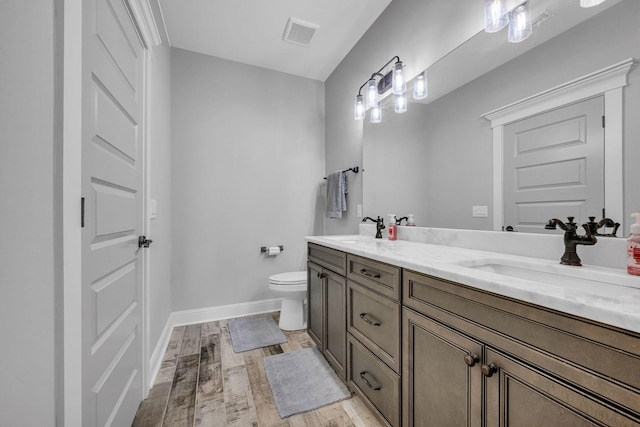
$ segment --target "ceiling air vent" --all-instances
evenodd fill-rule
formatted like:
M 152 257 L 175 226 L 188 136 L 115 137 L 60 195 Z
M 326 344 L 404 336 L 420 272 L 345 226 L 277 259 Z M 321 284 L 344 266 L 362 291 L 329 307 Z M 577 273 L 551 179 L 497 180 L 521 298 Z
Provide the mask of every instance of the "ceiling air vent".
M 308 46 L 315 32 L 320 26 L 313 24 L 294 18 L 290 17 L 285 28 L 283 36 L 283 40 L 287 42 L 303 46 Z

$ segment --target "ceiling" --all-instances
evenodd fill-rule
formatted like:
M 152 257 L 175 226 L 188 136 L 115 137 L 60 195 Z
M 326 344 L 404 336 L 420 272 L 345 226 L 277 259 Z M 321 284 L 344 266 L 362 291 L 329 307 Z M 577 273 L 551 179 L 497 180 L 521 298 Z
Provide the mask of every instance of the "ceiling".
M 151 0 L 159 31 L 164 43 L 170 46 L 295 75 L 324 82 L 392 0 L 324 0 L 320 1 L 302 0 Z M 290 17 L 319 26 L 307 47 L 283 41 L 285 28 Z

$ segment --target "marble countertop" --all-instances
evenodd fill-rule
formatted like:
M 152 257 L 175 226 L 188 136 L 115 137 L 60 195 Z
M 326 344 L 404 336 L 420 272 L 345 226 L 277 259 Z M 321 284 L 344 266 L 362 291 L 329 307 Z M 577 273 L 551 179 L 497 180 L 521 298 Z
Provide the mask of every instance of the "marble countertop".
M 391 241 L 360 234 L 345 236 L 307 236 L 306 241 L 390 264 L 538 305 L 625 329 L 640 333 L 640 277 L 627 275 L 626 270 L 586 265 L 579 267 L 561 265 L 553 260 L 434 244 L 399 240 Z M 552 279 L 561 279 L 550 285 L 553 280 L 530 280 L 483 270 L 482 266 L 490 267 L 496 264 L 517 270 L 530 269 L 537 276 L 553 275 Z

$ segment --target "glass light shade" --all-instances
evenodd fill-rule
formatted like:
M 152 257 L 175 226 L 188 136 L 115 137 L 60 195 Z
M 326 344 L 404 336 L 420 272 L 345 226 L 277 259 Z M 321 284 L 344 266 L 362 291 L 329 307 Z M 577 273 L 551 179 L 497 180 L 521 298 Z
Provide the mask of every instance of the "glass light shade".
M 372 108 L 370 112 L 370 122 L 373 123 L 380 123 L 382 120 L 382 110 L 379 104 L 378 104 Z
M 403 113 L 407 111 L 407 101 L 406 94 L 403 94 L 399 95 L 395 95 L 395 112 L 398 113 Z
M 428 91 L 426 74 L 427 73 L 423 72 L 414 79 L 413 98 L 416 99 L 425 99 L 428 95 Z
M 401 61 L 397 61 L 393 66 L 392 81 L 392 93 L 398 95 L 406 93 L 406 81 L 404 75 L 403 64 Z
M 584 8 L 586 8 L 596 6 L 602 3 L 607 0 L 580 0 L 580 6 Z
M 364 102 L 363 95 L 357 95 L 355 99 L 354 110 L 354 119 L 357 120 L 363 120 L 365 116 L 365 107 Z
M 532 24 L 529 3 L 528 1 L 518 6 L 509 13 L 509 21 L 508 42 L 513 43 L 519 43 L 527 39 L 532 33 Z
M 368 81 L 366 88 L 366 106 L 369 108 L 373 108 L 378 105 L 379 99 L 377 83 L 374 79 Z
M 507 0 L 485 0 L 485 11 L 484 18 L 485 32 L 491 33 L 499 31 L 509 23 L 509 15 L 507 7 Z

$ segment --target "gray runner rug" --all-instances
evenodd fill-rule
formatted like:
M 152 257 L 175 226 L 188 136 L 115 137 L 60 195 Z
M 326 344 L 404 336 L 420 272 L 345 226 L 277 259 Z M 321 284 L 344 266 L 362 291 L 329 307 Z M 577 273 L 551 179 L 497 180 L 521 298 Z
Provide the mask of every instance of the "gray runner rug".
M 317 409 L 323 406 L 352 397 L 350 393 L 344 384 L 340 380 L 316 347 L 265 357 L 263 361 L 266 375 L 269 382 L 280 417 L 284 419 L 290 416 Z
M 270 315 L 255 317 L 233 319 L 229 320 L 228 325 L 233 347 L 235 353 L 239 353 L 254 349 L 287 342 L 287 338 L 280 329 Z

